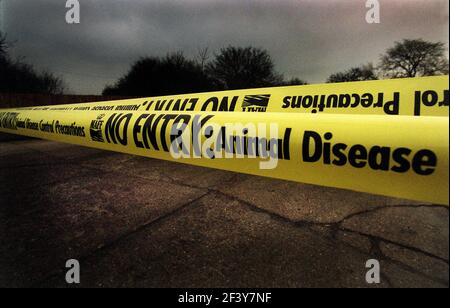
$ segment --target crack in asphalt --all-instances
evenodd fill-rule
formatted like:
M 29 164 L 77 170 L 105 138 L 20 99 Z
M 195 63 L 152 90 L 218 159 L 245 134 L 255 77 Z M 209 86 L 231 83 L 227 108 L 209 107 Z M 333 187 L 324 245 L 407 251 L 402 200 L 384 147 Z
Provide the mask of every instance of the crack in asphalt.
M 179 214 L 186 208 L 192 205 L 195 205 L 200 200 L 211 193 L 207 191 L 198 196 L 191 200 L 183 204 L 171 211 L 156 218 L 142 224 L 137 227 L 122 234 L 116 237 L 110 241 L 104 244 L 99 245 L 97 248 L 84 255 L 77 258 L 80 262 L 82 262 L 102 252 L 113 248 L 120 244 L 124 240 L 142 231 L 178 214 Z M 44 284 L 48 281 L 65 271 L 62 270 L 56 270 L 44 278 L 32 284 L 31 287 L 38 287 Z
M 353 233 L 368 238 L 372 245 L 368 255 L 374 255 L 380 260 L 385 260 L 395 264 L 410 272 L 421 276 L 438 283 L 448 286 L 449 282 L 429 275 L 418 270 L 408 265 L 397 260 L 392 259 L 384 255 L 381 250 L 378 243 L 383 242 L 399 246 L 399 247 L 413 251 L 441 261 L 448 265 L 449 261 L 426 251 L 410 246 L 399 243 L 369 234 L 362 233 L 349 229 L 338 227 L 338 223 L 326 223 L 306 221 L 299 221 L 291 220 L 285 217 L 269 211 L 260 208 L 250 203 L 235 197 L 221 193 L 221 194 L 241 203 L 245 205 L 251 210 L 259 213 L 263 213 L 280 222 L 287 223 L 295 227 L 303 227 L 320 226 L 332 229 L 332 233 L 340 231 L 342 232 Z M 355 249 L 355 247 L 347 243 L 337 239 L 337 237 L 332 234 L 331 238 L 338 241 L 344 245 Z M 358 249 L 361 252 L 367 254 L 367 251 L 362 251 Z
M 263 213 L 280 222 L 287 223 L 295 227 L 300 227 L 321 226 L 331 229 L 331 237 L 343 244 L 351 247 L 355 250 L 355 247 L 337 239 L 337 231 L 352 233 L 367 238 L 371 242 L 372 246 L 369 254 L 377 256 L 381 260 L 385 260 L 397 265 L 410 272 L 421 276 L 443 285 L 448 286 L 449 282 L 429 275 L 418 270 L 402 262 L 390 258 L 384 255 L 379 246 L 379 242 L 389 243 L 408 250 L 416 252 L 437 260 L 449 265 L 449 261 L 446 259 L 416 247 L 410 246 L 377 236 L 342 227 L 342 223 L 352 218 L 390 208 L 422 208 L 420 207 L 444 208 L 448 210 L 448 207 L 440 205 L 430 205 L 426 204 L 412 205 L 397 205 L 379 206 L 371 209 L 349 214 L 337 222 L 321 222 L 302 220 L 293 220 L 268 210 L 263 209 L 252 203 L 234 196 L 225 193 L 216 189 L 209 189 L 207 191 L 221 195 L 229 199 L 241 203 L 254 212 Z M 183 183 L 168 176 L 166 176 L 172 183 L 198 189 L 197 186 Z M 235 178 L 235 176 L 224 183 L 232 182 Z M 392 285 L 392 281 L 388 281 L 388 285 Z
M 448 267 L 449 261 L 446 259 L 421 249 L 393 241 L 385 238 L 343 227 L 342 224 L 346 221 L 355 217 L 369 214 L 386 209 L 393 208 L 412 208 L 429 207 L 450 209 L 448 207 L 440 205 L 428 205 L 424 204 L 416 205 L 402 205 L 380 206 L 370 209 L 349 214 L 340 220 L 335 222 L 322 222 L 303 220 L 293 220 L 271 211 L 262 208 L 252 203 L 234 196 L 230 195 L 219 190 L 215 187 L 211 188 L 188 184 L 164 174 L 163 179 L 171 183 L 193 189 L 207 191 L 192 200 L 163 215 L 151 220 L 132 229 L 93 250 L 87 254 L 79 258 L 79 260 L 85 260 L 103 251 L 113 248 L 122 241 L 143 230 L 181 213 L 185 209 L 195 204 L 203 198 L 211 194 L 217 194 L 236 201 L 245 206 L 251 211 L 268 215 L 273 219 L 279 222 L 287 223 L 295 227 L 304 227 L 321 226 L 331 230 L 331 238 L 336 240 L 345 245 L 361 251 L 361 250 L 338 239 L 336 234 L 340 231 L 355 234 L 368 239 L 372 245 L 369 254 L 376 255 L 379 259 L 388 261 L 410 272 L 421 276 L 444 285 L 448 285 L 448 281 L 443 280 L 426 274 L 400 261 L 391 259 L 383 254 L 379 245 L 380 242 L 391 244 L 426 256 L 444 262 Z M 113 173 L 119 171 L 105 171 L 87 163 L 93 158 L 90 157 L 83 160 L 81 164 L 84 168 L 105 173 Z M 41 285 L 63 271 L 58 271 L 53 273 L 33 284 L 35 286 Z M 34 167 L 45 166 L 46 164 L 38 164 L 16 166 L 12 167 L 8 166 L 0 169 Z M 73 158 L 60 163 L 56 162 L 51 163 L 60 165 L 77 163 L 78 166 L 80 162 Z M 235 181 L 241 174 L 235 174 L 225 181 L 220 184 L 222 185 Z M 102 158 L 108 156 L 114 153 L 97 153 L 94 158 Z M 393 286 L 392 282 L 385 275 L 384 279 L 389 286 Z M 27 148 L 40 153 L 50 154 L 47 152 L 37 150 L 28 146 Z M 138 178 L 147 178 L 134 174 L 128 175 Z M 53 157 L 59 157 L 57 155 L 50 155 Z
M 447 206 L 430 204 L 408 205 L 396 205 L 378 206 L 371 209 L 349 214 L 337 222 L 321 222 L 305 220 L 293 220 L 286 217 L 265 209 L 263 209 L 256 205 L 240 198 L 225 193 L 215 188 L 207 188 L 189 184 L 183 182 L 166 175 L 164 176 L 170 183 L 194 189 L 205 189 L 209 192 L 216 193 L 245 204 L 251 209 L 256 212 L 264 213 L 279 221 L 287 222 L 292 225 L 299 227 L 316 225 L 323 226 L 339 231 L 343 231 L 357 234 L 366 237 L 366 238 L 380 240 L 386 243 L 388 243 L 423 254 L 429 257 L 434 258 L 446 263 L 448 265 L 450 261 L 441 257 L 415 247 L 410 246 L 370 234 L 360 232 L 350 229 L 342 227 L 342 223 L 352 218 L 386 209 L 395 208 L 418 208 L 425 207 L 449 209 Z M 221 183 L 221 185 L 225 185 L 228 183 L 235 181 L 239 174 L 237 174 L 229 179 Z M 138 175 L 131 175 L 140 178 L 145 178 Z
M 448 210 L 448 207 L 441 205 L 430 205 L 426 204 L 412 205 L 394 205 L 378 206 L 371 209 L 365 210 L 350 214 L 338 221 L 334 222 L 321 222 L 306 220 L 293 220 L 276 213 L 262 208 L 252 203 L 216 189 L 206 188 L 208 191 L 216 193 L 237 201 L 246 205 L 251 209 L 256 212 L 264 213 L 279 221 L 283 221 L 295 226 L 308 226 L 315 225 L 328 227 L 336 231 L 342 231 L 355 233 L 368 238 L 377 240 L 396 245 L 400 247 L 414 251 L 428 256 L 449 264 L 449 260 L 420 249 L 416 247 L 410 246 L 387 239 L 370 234 L 356 231 L 352 229 L 342 227 L 343 222 L 355 217 L 372 213 L 386 209 L 397 208 L 419 208 L 423 207 L 432 208 L 443 208 Z M 180 181 L 168 177 L 172 183 L 191 188 L 200 189 L 200 187 L 183 183 Z M 234 180 L 233 178 L 222 184 L 225 184 Z

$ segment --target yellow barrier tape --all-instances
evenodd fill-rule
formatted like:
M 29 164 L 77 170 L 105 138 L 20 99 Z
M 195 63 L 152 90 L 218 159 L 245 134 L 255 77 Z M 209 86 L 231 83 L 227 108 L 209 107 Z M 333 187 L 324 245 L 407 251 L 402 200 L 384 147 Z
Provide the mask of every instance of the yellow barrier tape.
M 0 131 L 81 145 L 101 149 L 256 175 L 353 190 L 448 205 L 449 201 L 449 118 L 443 117 L 324 115 L 268 113 L 264 114 L 207 112 L 91 112 L 27 111 L 26 110 L 0 110 Z
M 89 103 L 39 107 L 34 110 L 97 111 L 193 111 L 282 112 L 305 113 L 355 114 L 382 115 L 449 116 L 449 76 L 436 76 L 434 77 L 426 77 L 371 81 L 295 86 L 239 90 L 180 95 Z

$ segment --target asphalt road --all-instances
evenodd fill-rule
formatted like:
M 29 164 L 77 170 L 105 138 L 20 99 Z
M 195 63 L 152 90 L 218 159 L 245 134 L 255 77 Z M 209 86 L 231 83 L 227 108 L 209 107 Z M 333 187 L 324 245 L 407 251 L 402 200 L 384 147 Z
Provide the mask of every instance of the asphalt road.
M 446 207 L 337 189 L 295 183 L 202 168 L 39 140 L 0 142 L 0 287 L 67 287 L 65 262 L 71 258 L 81 262 L 81 287 L 449 287 L 449 213 Z M 379 259 L 381 271 L 381 284 L 366 284 L 366 264 L 368 259 Z

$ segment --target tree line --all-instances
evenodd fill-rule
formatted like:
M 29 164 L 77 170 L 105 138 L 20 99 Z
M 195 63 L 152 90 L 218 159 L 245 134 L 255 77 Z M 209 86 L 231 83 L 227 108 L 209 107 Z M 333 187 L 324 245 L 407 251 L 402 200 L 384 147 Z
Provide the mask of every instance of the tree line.
M 351 68 L 346 71 L 333 74 L 327 79 L 327 83 L 340 82 L 370 80 L 413 77 L 422 76 L 444 75 L 449 74 L 449 62 L 445 55 L 445 45 L 441 42 L 428 42 L 421 39 L 405 39 L 399 42 L 395 42 L 394 46 L 388 49 L 380 58 L 378 66 L 375 66 L 371 63 Z
M 18 59 L 14 59 L 9 55 L 8 50 L 10 44 L 7 40 L 5 35 L 0 32 L 0 93 L 33 93 L 56 94 L 62 94 L 65 89 L 64 83 L 62 79 L 47 71 L 41 72 L 36 71 L 32 66 Z
M 266 50 L 252 47 L 230 47 L 221 49 L 212 61 L 208 61 L 209 56 L 207 49 L 200 50 L 197 59 L 188 59 L 181 52 L 170 54 L 164 57 L 144 57 L 135 62 L 127 73 L 114 84 L 105 88 L 103 92 L 104 95 L 118 95 L 151 96 L 212 91 L 287 85 L 299 85 L 307 83 L 297 78 L 288 80 L 284 80 L 283 76 L 275 71 L 274 64 L 270 56 Z
M 283 75 L 276 71 L 274 62 L 268 52 L 261 48 L 228 46 L 211 55 L 208 48 L 200 49 L 196 57 L 189 59 L 180 52 L 174 53 L 161 57 L 150 56 L 140 58 L 132 64 L 129 70 L 112 85 L 107 85 L 103 90 L 103 95 L 138 96 L 154 96 L 223 90 L 308 84 L 303 79 L 297 78 L 285 79 Z M 445 45 L 441 42 L 430 42 L 420 39 L 411 40 L 405 39 L 396 43 L 381 56 L 377 65 L 370 63 L 354 67 L 342 72 L 331 74 L 326 81 L 330 83 L 395 78 L 438 75 L 449 74 L 449 63 L 445 53 Z M 64 80 L 48 72 L 38 72 L 30 65 L 11 58 L 8 53 L 9 45 L 6 40 L 6 36 L 0 33 L 0 92 L 61 94 L 64 90 Z
M 282 74 L 276 73 L 274 62 L 266 50 L 252 47 L 239 47 L 229 46 L 220 50 L 211 61 L 207 49 L 200 50 L 196 59 L 188 59 L 181 53 L 172 54 L 165 57 L 145 57 L 140 59 L 133 64 L 130 70 L 113 85 L 108 86 L 104 89 L 103 94 L 112 95 L 126 95 L 149 96 L 208 91 L 215 90 L 227 90 L 264 87 L 308 84 L 303 79 L 295 78 L 286 81 Z M 445 45 L 441 42 L 433 43 L 420 39 L 412 40 L 407 39 L 397 42 L 380 57 L 380 63 L 376 66 L 371 63 L 351 68 L 345 71 L 332 74 L 327 79 L 327 83 L 374 80 L 385 78 L 397 78 L 448 74 L 449 68 L 448 60 L 445 55 Z

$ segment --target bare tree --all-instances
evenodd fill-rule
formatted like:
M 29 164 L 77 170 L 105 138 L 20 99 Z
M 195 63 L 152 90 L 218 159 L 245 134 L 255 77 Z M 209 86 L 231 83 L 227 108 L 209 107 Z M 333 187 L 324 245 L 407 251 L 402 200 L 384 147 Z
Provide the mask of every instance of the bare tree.
M 113 85 L 109 85 L 104 88 L 103 93 L 105 95 L 150 96 L 166 95 L 201 92 L 213 90 L 213 83 L 196 61 L 190 60 L 184 57 L 183 53 L 178 52 L 162 57 L 148 57 L 142 58 L 135 62 L 127 73 L 122 77 Z
M 199 64 L 202 70 L 204 70 L 207 63 L 210 57 L 209 54 L 209 48 L 207 47 L 203 48 L 199 48 L 197 54 L 197 61 Z
M 373 66 L 371 63 L 357 67 L 354 67 L 344 72 L 339 72 L 331 75 L 327 80 L 328 83 L 347 82 L 355 81 L 374 80 L 378 80 L 377 75 Z
M 309 84 L 305 81 L 301 79 L 294 77 L 296 78 L 292 78 L 286 81 L 283 81 L 278 85 L 282 86 L 286 86 L 301 85 L 305 85 Z
M 43 93 L 58 94 L 64 94 L 67 89 L 67 88 L 66 84 L 62 78 L 58 77 L 51 73 L 46 71 L 45 71 L 39 75 L 39 77 L 41 84 L 41 90 Z
M 445 55 L 445 50 L 443 42 L 428 42 L 421 39 L 410 40 L 405 38 L 402 42 L 395 42 L 395 45 L 387 50 L 385 54 L 381 56 L 381 61 L 380 68 L 386 77 L 395 78 L 407 77 L 426 76 L 449 74 L 449 62 Z
M 282 76 L 275 72 L 273 62 L 267 51 L 262 49 L 251 47 L 244 48 L 231 46 L 220 50 L 219 54 L 216 55 L 214 60 L 207 65 L 207 71 L 216 81 L 218 85 L 227 89 L 237 89 L 278 85 L 282 83 Z
M 8 50 L 8 45 L 6 39 L 6 35 L 4 35 L 1 31 L 0 33 L 0 56 L 6 56 L 7 48 Z
M 35 93 L 62 94 L 65 89 L 65 84 L 63 80 L 49 72 L 38 72 L 29 64 L 25 63 L 21 60 L 15 59 L 9 56 L 7 50 L 11 43 L 6 41 L 6 35 L 0 33 L 0 92 L 25 93 Z

